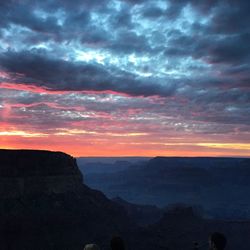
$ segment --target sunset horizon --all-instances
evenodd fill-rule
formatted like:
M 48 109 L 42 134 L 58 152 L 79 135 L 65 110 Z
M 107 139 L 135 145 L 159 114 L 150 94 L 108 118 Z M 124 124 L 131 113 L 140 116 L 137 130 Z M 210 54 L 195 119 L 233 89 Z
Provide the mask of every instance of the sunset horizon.
M 34 146 L 30 147 L 11 147 L 5 146 L 7 147 L 0 147 L 0 150 L 32 150 L 45 151 L 60 152 L 68 154 L 76 158 L 82 157 L 87 158 L 123 158 L 138 157 L 144 158 L 167 157 L 190 158 L 194 157 L 194 158 L 198 157 L 204 158 L 202 157 L 223 158 L 250 158 L 250 156 L 241 154 L 242 153 L 236 154 L 224 153 L 219 151 L 213 152 L 204 152 L 180 151 L 170 151 L 164 154 L 160 153 L 162 152 L 157 153 L 157 151 L 150 152 L 149 154 L 131 153 L 123 153 L 127 151 L 121 151 L 121 153 L 119 153 L 119 151 L 114 154 L 108 152 L 107 154 L 100 154 L 93 152 L 87 153 L 80 151 L 76 153 L 73 151 L 69 150 L 65 150 L 59 147 L 60 148 L 44 147 L 38 147 Z
M 83 156 L 177 156 L 250 157 L 250 109 L 249 74 L 250 48 L 248 4 L 244 0 L 240 4 L 214 1 L 210 3 L 191 1 L 158 1 L 106 0 L 102 7 L 98 1 L 64 1 L 60 4 L 55 1 L 34 2 L 33 1 L 5 1 L 0 6 L 3 16 L 0 25 L 0 148 L 16 149 L 21 148 L 63 151 L 76 157 Z

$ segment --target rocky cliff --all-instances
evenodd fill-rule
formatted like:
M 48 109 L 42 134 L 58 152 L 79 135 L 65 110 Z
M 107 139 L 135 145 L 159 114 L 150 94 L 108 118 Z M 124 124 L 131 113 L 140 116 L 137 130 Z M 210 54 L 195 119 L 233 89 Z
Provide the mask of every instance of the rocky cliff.
M 83 178 L 77 166 L 76 161 L 73 157 L 61 152 L 40 151 L 34 150 L 0 150 L 0 198 L 16 198 L 27 195 L 58 193 L 62 193 L 75 190 L 82 186 Z
M 131 225 L 125 211 L 119 206 L 105 197 L 101 192 L 88 188 L 83 182 L 83 178 L 78 168 L 74 158 L 64 153 L 58 152 L 27 150 L 0 150 L 0 234 L 5 233 L 4 240 L 0 240 L 0 249 L 57 249 L 47 245 L 52 243 L 58 245 L 62 244 L 71 245 L 66 249 L 82 249 L 83 245 L 89 242 L 94 241 L 102 245 L 103 250 L 108 247 L 109 241 L 113 234 L 121 232 L 128 231 Z M 40 248 L 46 242 L 49 244 Z M 19 237 L 20 241 L 16 241 Z
M 229 240 L 228 250 L 235 249 L 248 250 L 250 245 L 249 237 L 250 227 L 250 221 L 235 222 L 208 220 L 196 215 L 191 207 L 175 207 L 164 214 L 163 218 L 154 224 L 143 227 L 137 227 L 131 220 L 121 206 L 108 199 L 100 192 L 89 188 L 82 183 L 82 177 L 78 169 L 74 158 L 63 153 L 57 152 L 22 150 L 0 150 L 0 249 L 19 249 L 23 250 L 44 249 L 77 250 L 83 249 L 84 244 L 94 242 L 100 245 L 103 250 L 110 249 L 109 242 L 112 236 L 117 234 L 122 236 L 127 245 L 126 249 L 150 250 L 163 249 L 193 249 L 193 240 L 206 247 L 209 232 L 216 231 L 224 232 Z M 134 217 L 134 211 L 144 209 L 149 207 L 132 205 L 120 200 L 121 205 L 131 211 L 130 216 Z

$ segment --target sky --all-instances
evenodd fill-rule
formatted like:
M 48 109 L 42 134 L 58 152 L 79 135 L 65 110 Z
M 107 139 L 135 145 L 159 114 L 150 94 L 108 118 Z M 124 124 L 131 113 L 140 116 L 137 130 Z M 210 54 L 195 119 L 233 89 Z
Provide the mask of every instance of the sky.
M 59 0 L 0 0 L 0 148 L 8 148 L 45 149 L 65 152 L 75 156 L 244 156 L 250 157 L 250 1 L 246 0 L 153 0 Z

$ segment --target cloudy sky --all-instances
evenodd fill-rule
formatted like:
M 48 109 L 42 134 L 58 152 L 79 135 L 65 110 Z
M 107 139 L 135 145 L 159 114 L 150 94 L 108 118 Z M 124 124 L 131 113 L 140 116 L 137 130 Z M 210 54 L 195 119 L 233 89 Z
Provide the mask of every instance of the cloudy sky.
M 244 0 L 129 0 L 0 0 L 0 148 L 26 148 L 60 150 L 76 156 L 154 156 L 158 155 L 199 156 L 250 156 L 250 1 Z

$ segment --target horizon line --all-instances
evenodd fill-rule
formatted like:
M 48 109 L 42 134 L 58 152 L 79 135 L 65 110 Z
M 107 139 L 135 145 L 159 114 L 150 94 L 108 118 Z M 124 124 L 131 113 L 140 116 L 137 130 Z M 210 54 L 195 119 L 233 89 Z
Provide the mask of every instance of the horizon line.
M 1 148 L 0 146 L 0 150 L 26 150 L 41 151 L 60 152 L 70 155 L 75 158 L 154 158 L 158 157 L 173 158 L 250 158 L 250 155 L 197 155 L 155 155 L 151 156 L 147 155 L 119 155 L 114 156 L 110 155 L 106 156 L 102 155 L 89 155 L 85 156 L 83 155 L 77 156 L 71 153 L 64 151 L 60 150 L 42 149 L 20 148 Z

